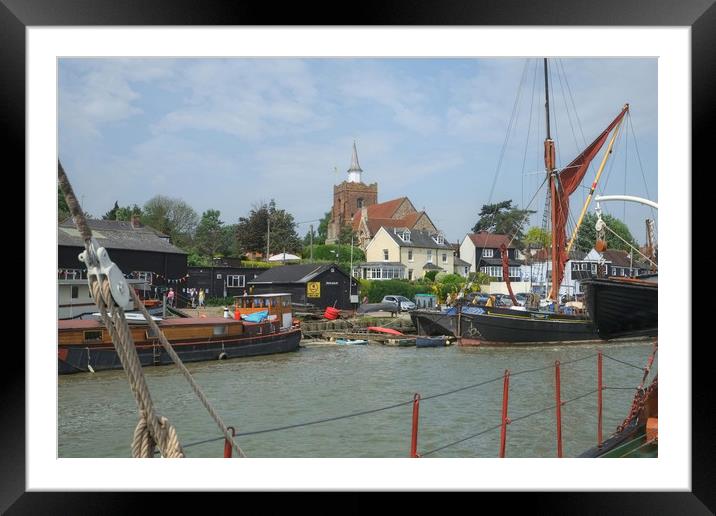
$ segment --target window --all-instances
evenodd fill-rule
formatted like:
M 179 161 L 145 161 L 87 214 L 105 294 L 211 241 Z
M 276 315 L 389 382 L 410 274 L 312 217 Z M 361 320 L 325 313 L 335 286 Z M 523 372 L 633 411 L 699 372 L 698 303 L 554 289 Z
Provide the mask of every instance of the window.
M 484 249 L 482 255 L 482 256 L 486 258 L 490 258 L 494 256 L 494 252 L 493 249 Z
M 100 330 L 94 330 L 92 331 L 85 331 L 84 334 L 84 341 L 102 341 L 102 331 Z
M 591 264 L 591 272 L 592 274 L 596 274 L 596 264 Z
M 383 249 L 384 262 L 385 261 L 389 261 L 389 250 L 387 249 Z
M 411 235 L 410 231 L 406 229 L 399 235 L 402 241 L 403 240 L 405 242 L 410 242 L 411 240 Z
M 72 286 L 71 289 L 71 297 L 72 299 L 76 299 L 80 296 L 78 294 L 79 287 L 77 286 Z
M 427 263 L 432 263 L 432 250 L 427 250 Z
M 442 262 L 445 263 L 447 262 L 447 253 L 443 253 L 442 256 Z
M 215 336 L 219 336 L 226 335 L 228 332 L 228 328 L 225 324 L 220 326 L 214 326 L 213 329 L 213 335 Z
M 502 279 L 502 269 L 501 267 L 493 266 L 489 266 L 485 267 L 480 267 L 481 272 L 482 272 L 493 278 Z
M 433 237 L 433 240 L 438 244 L 443 244 L 444 242 L 444 235 L 443 235 L 440 233 L 439 233 Z
M 414 262 L 413 255 L 413 250 L 411 249 L 409 249 L 407 255 L 408 253 L 408 261 L 412 262 L 413 260 Z
M 413 269 L 408 269 L 408 280 L 412 280 L 413 278 Z
M 358 198 L 357 201 L 357 206 L 359 209 L 363 207 L 364 205 L 364 199 L 362 198 Z
M 227 287 L 245 287 L 245 275 L 227 275 L 226 280 L 227 278 Z
M 617 274 L 617 269 L 616 267 L 612 267 L 612 275 L 616 276 Z

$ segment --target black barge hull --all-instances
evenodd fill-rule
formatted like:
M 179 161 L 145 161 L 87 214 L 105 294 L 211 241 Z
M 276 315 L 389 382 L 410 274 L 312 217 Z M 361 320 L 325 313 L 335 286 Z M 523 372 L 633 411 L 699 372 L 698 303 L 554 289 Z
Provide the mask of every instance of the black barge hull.
M 236 358 L 289 352 L 298 350 L 302 332 L 297 329 L 290 331 L 267 335 L 242 337 L 236 339 L 221 341 L 217 340 L 211 341 L 202 340 L 171 343 L 174 350 L 184 363 Z M 58 374 L 62 374 L 117 369 L 122 369 L 122 365 L 113 346 L 91 347 L 79 345 L 75 346 L 63 346 L 58 357 Z M 158 341 L 155 345 L 137 345 L 137 352 L 142 366 L 172 365 L 173 361 Z
M 461 345 L 530 345 L 598 342 L 602 340 L 594 329 L 592 322 L 588 319 L 578 318 L 570 319 L 562 317 L 554 318 L 540 314 L 525 314 L 515 315 L 499 313 L 490 313 L 486 314 L 462 314 L 460 325 Z
M 585 282 L 587 308 L 593 319 L 596 330 L 602 338 L 630 337 L 635 336 L 658 336 L 658 283 L 641 280 L 617 280 L 605 278 L 595 278 Z

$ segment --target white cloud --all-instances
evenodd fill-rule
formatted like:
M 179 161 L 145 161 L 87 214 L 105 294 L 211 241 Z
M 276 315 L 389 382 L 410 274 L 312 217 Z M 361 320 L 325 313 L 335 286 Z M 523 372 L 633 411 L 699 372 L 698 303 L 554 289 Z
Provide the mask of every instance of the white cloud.
M 431 113 L 430 96 L 428 90 L 430 82 L 417 82 L 415 78 L 379 62 L 354 60 L 346 69 L 346 73 L 341 75 L 339 85 L 339 92 L 349 99 L 356 99 L 384 106 L 389 109 L 395 122 L 405 128 L 423 135 L 427 135 L 433 133 L 440 128 L 440 118 L 436 113 Z

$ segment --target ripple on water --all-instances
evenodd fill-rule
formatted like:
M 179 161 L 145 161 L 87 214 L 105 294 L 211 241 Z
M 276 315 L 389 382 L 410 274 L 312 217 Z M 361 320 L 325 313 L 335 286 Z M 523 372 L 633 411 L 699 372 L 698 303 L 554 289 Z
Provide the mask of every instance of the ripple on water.
M 596 354 L 598 347 L 589 345 L 541 348 L 400 348 L 371 345 L 361 346 L 302 348 L 295 353 L 192 364 L 187 366 L 227 424 L 235 426 L 241 433 L 339 416 L 411 400 L 415 391 L 426 397 L 481 382 L 496 380 L 479 387 L 420 402 L 419 452 L 425 452 L 459 440 L 500 423 L 503 375 L 505 368 L 515 373 Z M 59 376 L 58 395 L 59 456 L 64 457 L 127 457 L 136 420 L 136 407 L 123 370 Z M 249 457 L 405 457 L 409 453 L 412 403 L 389 410 L 305 427 L 241 437 L 239 443 Z M 183 445 L 220 435 L 217 428 L 176 367 L 145 368 L 145 374 L 158 410 L 175 425 Z M 553 457 L 556 452 L 555 410 L 549 410 L 508 426 L 508 457 Z M 508 415 L 513 419 L 554 404 L 554 368 L 511 377 Z M 565 456 L 575 456 L 594 444 L 596 436 L 596 394 L 563 407 L 563 433 Z M 561 366 L 562 400 L 596 389 L 596 357 Z M 433 457 L 497 457 L 499 429 L 438 451 Z M 605 436 L 624 419 L 634 394 L 626 389 L 605 391 Z M 641 371 L 604 359 L 604 375 L 606 386 L 636 386 L 641 380 Z M 612 357 L 642 366 L 651 352 L 651 343 L 610 345 L 606 350 Z M 221 457 L 222 441 L 186 447 L 188 457 Z

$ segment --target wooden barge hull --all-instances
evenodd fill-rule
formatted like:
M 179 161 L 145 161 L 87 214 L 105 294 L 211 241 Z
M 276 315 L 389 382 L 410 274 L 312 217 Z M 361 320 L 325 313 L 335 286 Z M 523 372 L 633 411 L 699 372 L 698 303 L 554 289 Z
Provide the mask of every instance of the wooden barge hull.
M 177 331 L 177 325 L 167 331 L 167 337 L 176 353 L 184 363 L 226 359 L 288 352 L 298 350 L 302 332 L 298 328 L 281 331 L 272 331 L 271 324 L 227 324 L 226 320 L 218 319 L 215 326 L 227 325 L 231 329 L 228 335 L 220 338 L 212 336 L 199 335 L 196 329 L 206 325 L 203 320 L 192 328 L 190 324 L 182 324 L 185 337 L 172 339 L 171 333 Z M 69 374 L 81 372 L 122 369 L 122 365 L 111 341 L 104 334 L 101 342 L 92 343 L 68 342 L 75 336 L 60 329 L 60 343 L 58 347 L 58 374 Z M 161 344 L 157 339 L 139 339 L 134 336 L 136 350 L 142 366 L 168 365 L 173 363 Z M 132 328 L 132 334 L 140 334 L 147 330 L 145 326 L 141 328 Z M 241 333 L 231 335 L 232 330 Z M 95 321 L 81 321 L 91 323 Z

